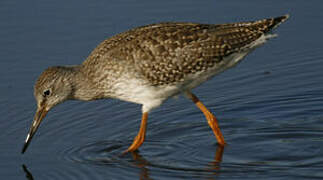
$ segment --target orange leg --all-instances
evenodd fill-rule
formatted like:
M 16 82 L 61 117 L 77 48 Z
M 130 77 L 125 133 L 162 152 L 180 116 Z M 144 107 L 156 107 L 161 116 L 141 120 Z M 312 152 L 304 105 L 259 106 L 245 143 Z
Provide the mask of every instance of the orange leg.
M 132 144 L 124 153 L 131 152 L 132 152 L 138 149 L 143 143 L 145 139 L 146 130 L 147 124 L 148 114 L 146 111 L 144 114 L 143 112 L 142 119 L 140 129 Z
M 221 146 L 224 146 L 226 144 L 223 136 L 220 130 L 217 119 L 216 118 L 202 103 L 194 94 L 190 92 L 186 92 L 187 95 L 196 105 L 204 114 L 207 120 L 209 125 L 212 129 L 215 136 L 218 142 Z

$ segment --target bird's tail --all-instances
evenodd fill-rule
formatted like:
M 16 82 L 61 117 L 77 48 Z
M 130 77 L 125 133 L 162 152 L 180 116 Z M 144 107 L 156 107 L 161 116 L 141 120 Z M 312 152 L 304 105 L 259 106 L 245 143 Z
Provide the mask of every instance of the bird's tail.
M 279 26 L 282 23 L 286 21 L 289 17 L 288 13 L 287 15 L 282 16 L 278 17 L 265 19 L 257 21 L 251 22 L 252 23 L 251 28 L 258 31 L 262 31 L 263 33 L 267 33 Z

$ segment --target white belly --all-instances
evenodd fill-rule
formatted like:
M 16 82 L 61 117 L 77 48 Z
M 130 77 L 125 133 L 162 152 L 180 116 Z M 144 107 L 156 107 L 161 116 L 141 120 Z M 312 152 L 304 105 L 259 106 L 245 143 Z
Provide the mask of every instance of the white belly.
M 274 37 L 274 35 L 264 35 L 256 41 L 251 44 L 242 51 L 241 52 L 232 54 L 226 57 L 220 62 L 216 64 L 213 68 L 209 68 L 207 71 L 199 72 L 189 75 L 185 77 L 184 81 L 169 85 L 155 86 L 149 85 L 149 82 L 139 79 L 134 78 L 131 76 L 125 75 L 113 86 L 114 90 L 114 98 L 120 99 L 122 100 L 140 104 L 143 104 L 143 112 L 148 112 L 162 104 L 168 98 L 192 89 L 211 78 L 215 75 L 222 72 L 227 69 L 232 67 L 242 60 L 244 57 L 256 47 L 264 43 L 268 37 L 269 38 Z

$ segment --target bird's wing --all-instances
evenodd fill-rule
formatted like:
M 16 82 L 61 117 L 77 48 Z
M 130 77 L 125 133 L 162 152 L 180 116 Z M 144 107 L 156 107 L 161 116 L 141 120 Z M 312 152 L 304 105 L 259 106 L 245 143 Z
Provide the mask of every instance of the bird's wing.
M 218 63 L 225 57 L 233 53 L 236 53 L 252 46 L 255 41 L 288 18 L 288 16 L 273 18 L 257 21 L 216 25 L 188 23 L 166 23 L 154 24 L 133 29 L 124 33 L 119 34 L 102 42 L 91 54 L 84 64 L 94 63 L 107 65 L 111 68 L 115 64 L 121 63 L 125 66 L 132 68 L 143 76 L 154 85 L 161 85 L 181 81 L 188 75 L 212 67 Z

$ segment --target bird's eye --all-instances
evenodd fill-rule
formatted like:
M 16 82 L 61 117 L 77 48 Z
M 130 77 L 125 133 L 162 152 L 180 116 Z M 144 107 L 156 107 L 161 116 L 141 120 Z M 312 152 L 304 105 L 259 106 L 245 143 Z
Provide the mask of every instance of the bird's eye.
M 43 93 L 44 98 L 45 97 L 49 95 L 50 95 L 50 90 L 45 90 Z

